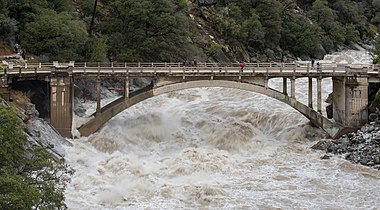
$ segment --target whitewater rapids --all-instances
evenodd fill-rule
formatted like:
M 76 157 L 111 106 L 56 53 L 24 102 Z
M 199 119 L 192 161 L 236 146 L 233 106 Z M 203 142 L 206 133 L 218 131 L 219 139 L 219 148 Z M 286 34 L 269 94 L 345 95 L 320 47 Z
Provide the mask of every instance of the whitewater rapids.
M 319 159 L 324 153 L 309 148 L 326 135 L 319 129 L 311 126 L 306 118 L 290 107 L 276 100 L 263 95 L 241 90 L 222 88 L 195 88 L 163 95 L 146 100 L 124 111 L 112 119 L 98 132 L 89 137 L 70 140 L 75 146 L 66 147 L 66 160 L 76 171 L 66 191 L 66 203 L 70 209 L 269 209 L 377 209 L 380 205 L 380 171 L 360 165 L 356 165 L 335 156 L 328 160 Z M 307 79 L 297 79 L 296 84 L 296 98 L 307 105 Z M 322 79 L 322 95 L 325 99 L 332 90 L 331 79 Z M 270 80 L 270 87 L 281 91 L 282 79 Z

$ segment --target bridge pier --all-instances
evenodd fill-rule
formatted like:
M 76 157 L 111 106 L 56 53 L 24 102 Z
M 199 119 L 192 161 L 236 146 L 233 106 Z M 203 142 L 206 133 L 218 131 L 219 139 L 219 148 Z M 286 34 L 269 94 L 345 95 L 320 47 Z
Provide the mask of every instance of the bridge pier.
M 129 98 L 129 77 L 126 77 L 124 80 L 124 96 L 125 98 Z
M 295 77 L 291 78 L 291 98 L 295 99 L 296 98 L 295 93 L 295 78 L 293 78 Z
M 96 96 L 97 96 L 96 98 L 97 100 L 96 115 L 100 115 L 101 113 L 101 79 L 98 77 L 96 81 Z
M 333 117 L 336 122 L 346 129 L 353 130 L 359 128 L 363 125 L 368 122 L 368 112 L 367 108 L 368 102 L 368 87 L 369 85 L 368 78 L 364 77 L 358 77 L 355 76 L 351 77 L 341 77 L 333 78 Z
M 72 129 L 73 107 L 73 99 L 72 76 L 54 76 L 50 78 L 50 123 L 62 136 L 67 137 L 72 137 L 72 132 L 71 134 Z
M 287 92 L 287 79 L 285 76 L 283 79 L 283 93 L 284 95 L 288 95 Z
M 0 78 L 0 98 L 1 96 L 4 100 L 9 101 L 10 97 L 8 81 L 7 75 L 6 74 L 1 77 Z
M 321 92 L 322 94 L 321 87 L 321 80 L 322 80 L 321 78 L 317 78 L 317 111 L 320 113 L 322 113 L 322 96 Z
M 311 108 L 313 108 L 313 88 L 312 77 L 309 77 L 308 80 L 308 106 Z

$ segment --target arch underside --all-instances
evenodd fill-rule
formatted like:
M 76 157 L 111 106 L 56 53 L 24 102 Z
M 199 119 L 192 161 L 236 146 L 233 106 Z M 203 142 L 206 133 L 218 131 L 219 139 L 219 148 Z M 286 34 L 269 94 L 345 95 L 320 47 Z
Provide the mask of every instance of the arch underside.
M 340 129 L 330 121 L 322 115 L 309 107 L 286 95 L 280 92 L 270 88 L 266 88 L 260 85 L 240 82 L 221 80 L 200 80 L 196 81 L 191 81 L 172 83 L 148 88 L 144 91 L 128 98 L 121 98 L 102 108 L 101 114 L 96 116 L 78 129 L 82 136 L 88 136 L 96 131 L 108 121 L 119 113 L 128 108 L 142 101 L 152 97 L 171 92 L 181 90 L 192 88 L 211 87 L 217 87 L 232 88 L 249 91 L 262 94 L 271 97 L 289 105 L 298 111 L 310 120 L 314 124 L 322 129 L 333 138 L 337 135 Z

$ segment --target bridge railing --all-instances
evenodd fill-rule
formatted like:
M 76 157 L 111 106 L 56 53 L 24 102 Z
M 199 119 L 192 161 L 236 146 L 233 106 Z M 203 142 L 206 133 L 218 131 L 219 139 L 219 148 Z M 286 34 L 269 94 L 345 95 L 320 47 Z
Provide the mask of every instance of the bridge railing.
M 330 63 L 321 63 L 318 67 L 317 65 L 311 66 L 311 62 L 301 62 L 287 63 L 245 63 L 244 70 L 242 72 L 238 63 L 198 63 L 195 65 L 187 65 L 183 63 L 132 63 L 108 62 L 104 63 L 100 62 L 96 63 L 92 62 L 78 62 L 60 63 L 56 62 L 50 63 L 27 63 L 20 65 L 9 64 L 7 69 L 0 70 L 0 75 L 9 74 L 46 74 L 50 73 L 72 71 L 72 73 L 148 73 L 182 73 L 184 74 L 193 73 L 260 73 L 315 73 L 319 72 L 326 73 L 337 73 L 342 74 L 346 73 L 363 74 L 379 74 L 379 65 L 342 64 Z
M 51 63 L 26 63 L 22 65 L 19 64 L 15 65 L 11 63 L 10 63 L 3 73 L 4 74 L 46 74 L 51 73 L 51 69 L 53 66 L 53 64 Z

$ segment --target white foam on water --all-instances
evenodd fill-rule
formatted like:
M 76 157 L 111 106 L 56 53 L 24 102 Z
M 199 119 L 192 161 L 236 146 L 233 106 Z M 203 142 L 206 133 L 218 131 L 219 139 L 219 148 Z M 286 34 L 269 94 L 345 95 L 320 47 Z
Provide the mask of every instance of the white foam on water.
M 223 88 L 196 88 L 166 94 L 146 100 L 124 111 L 112 119 L 98 132 L 87 138 L 73 139 L 74 147 L 66 147 L 67 161 L 76 171 L 66 193 L 68 209 L 276 209 L 375 209 L 380 206 L 379 171 L 359 165 L 352 164 L 339 157 L 334 157 L 329 160 L 320 160 L 323 152 L 311 150 L 310 147 L 325 135 L 320 129 L 310 126 L 306 118 L 289 106 L 269 97 L 246 91 Z M 296 98 L 307 105 L 307 79 L 298 79 L 296 83 Z M 323 79 L 322 83 L 324 99 L 332 90 L 331 79 Z M 281 90 L 283 81 L 275 79 L 270 81 L 270 88 Z

